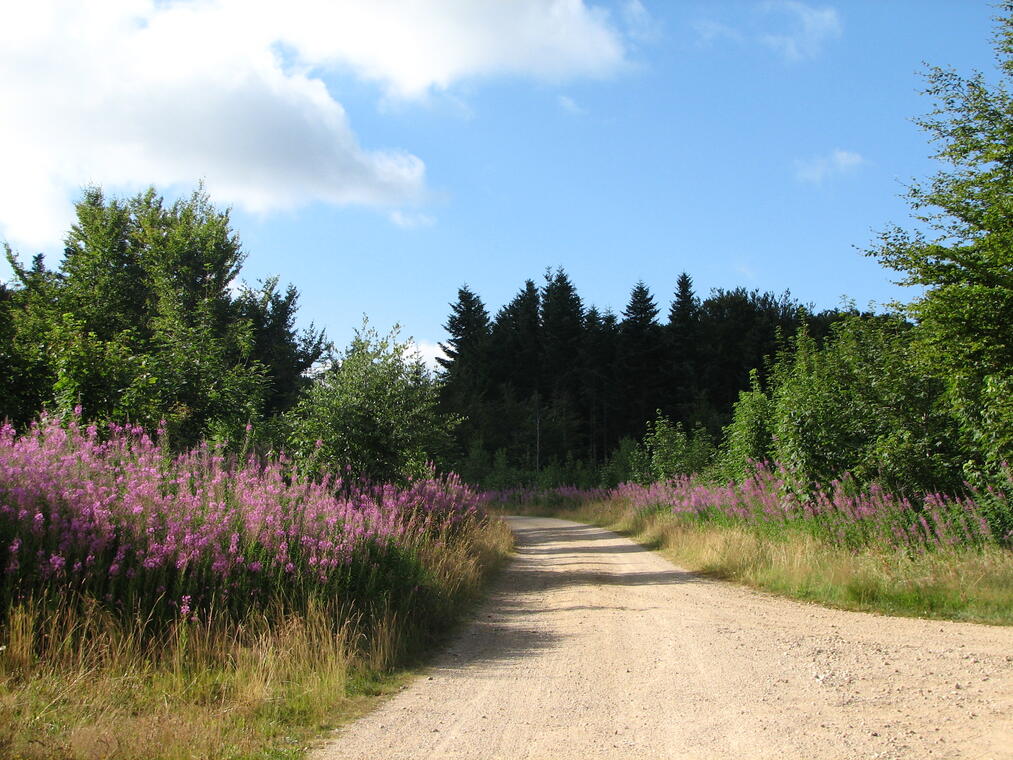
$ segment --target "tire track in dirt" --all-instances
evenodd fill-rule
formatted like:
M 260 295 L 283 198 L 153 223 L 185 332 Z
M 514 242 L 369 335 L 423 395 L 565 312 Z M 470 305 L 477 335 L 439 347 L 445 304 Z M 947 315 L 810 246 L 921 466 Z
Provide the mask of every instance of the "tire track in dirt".
M 440 655 L 428 673 L 372 713 L 347 726 L 310 756 L 318 760 L 457 758 L 553 760 L 609 758 L 752 759 L 963 758 L 1013 760 L 1013 629 L 845 612 L 794 602 L 691 574 L 622 537 L 594 527 L 549 518 L 508 518 L 517 536 L 518 553 L 475 618 Z

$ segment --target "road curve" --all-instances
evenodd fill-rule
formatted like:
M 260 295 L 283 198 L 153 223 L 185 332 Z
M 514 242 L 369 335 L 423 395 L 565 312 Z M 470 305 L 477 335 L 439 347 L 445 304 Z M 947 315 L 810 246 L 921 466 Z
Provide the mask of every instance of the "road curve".
M 508 518 L 518 540 L 517 556 L 500 577 L 488 601 L 424 675 L 372 713 L 338 731 L 311 755 L 316 760 L 421 759 L 546 760 L 629 758 L 694 760 L 916 758 L 1013 759 L 1013 629 L 843 612 L 790 601 L 690 574 L 612 532 L 566 521 L 543 518 Z

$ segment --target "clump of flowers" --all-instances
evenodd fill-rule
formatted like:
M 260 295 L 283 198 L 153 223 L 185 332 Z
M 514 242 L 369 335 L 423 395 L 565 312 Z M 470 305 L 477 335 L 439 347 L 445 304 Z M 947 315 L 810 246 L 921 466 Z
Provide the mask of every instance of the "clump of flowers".
M 7 424 L 0 432 L 0 606 L 38 594 L 77 591 L 115 606 L 158 616 L 191 614 L 209 605 L 239 614 L 266 600 L 282 598 L 295 606 L 314 594 L 332 599 L 366 600 L 404 592 L 421 584 L 422 566 L 411 561 L 423 541 L 452 533 L 459 524 L 479 517 L 480 497 L 454 476 L 422 478 L 402 486 L 303 477 L 286 458 L 234 460 L 207 443 L 175 457 L 139 427 L 83 425 L 77 417 L 64 422 L 46 415 L 21 436 Z
M 987 543 L 1009 543 L 1013 535 L 997 535 L 986 517 L 985 504 L 1006 515 L 1011 510 L 1006 495 L 993 489 L 960 497 L 933 493 L 911 498 L 895 495 L 875 484 L 864 488 L 848 475 L 831 483 L 828 488 L 803 493 L 793 486 L 792 478 L 781 468 L 763 463 L 751 463 L 751 475 L 742 482 L 715 483 L 695 476 L 681 476 L 649 484 L 625 483 L 613 489 L 513 489 L 485 493 L 487 504 L 503 509 L 545 506 L 567 509 L 595 503 L 620 502 L 632 511 L 665 510 L 689 519 L 744 523 L 779 528 L 799 528 L 818 535 L 836 545 L 855 548 L 874 544 L 917 551 L 949 546 L 980 546 Z

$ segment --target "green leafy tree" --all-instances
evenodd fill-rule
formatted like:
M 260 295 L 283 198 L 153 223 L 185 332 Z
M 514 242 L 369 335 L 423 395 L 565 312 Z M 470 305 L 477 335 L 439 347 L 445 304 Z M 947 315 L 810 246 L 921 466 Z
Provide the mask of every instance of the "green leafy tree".
M 665 480 L 677 477 L 702 473 L 711 465 L 716 452 L 709 435 L 702 427 L 698 426 L 690 434 L 686 433 L 681 422 L 672 422 L 659 409 L 653 422 L 649 423 L 643 441 L 643 448 L 649 458 L 652 480 Z
M 650 456 L 644 447 L 631 437 L 624 437 L 619 440 L 618 444 L 600 468 L 600 482 L 603 487 L 611 488 L 625 482 L 632 482 L 649 483 L 653 478 Z
M 886 266 L 904 274 L 903 283 L 922 288 L 921 294 L 907 306 L 907 311 L 918 323 L 916 337 L 924 356 L 947 382 L 949 402 L 959 422 L 970 457 L 964 466 L 968 475 L 996 477 L 1003 465 L 1013 462 L 1013 410 L 1009 401 L 1013 394 L 1013 97 L 1008 86 L 1013 73 L 1013 3 L 1004 1 L 995 36 L 995 51 L 1003 80 L 991 87 L 980 72 L 966 77 L 951 69 L 935 67 L 928 69 L 926 94 L 934 100 L 934 109 L 917 121 L 938 147 L 935 157 L 944 165 L 929 182 L 912 186 L 907 196 L 914 215 L 926 232 L 889 228 L 871 253 Z
M 255 290 L 244 284 L 234 302 L 235 317 L 239 322 L 249 324 L 252 335 L 251 357 L 264 367 L 267 384 L 262 415 L 269 417 L 289 410 L 310 382 L 308 372 L 329 354 L 331 347 L 323 330 L 317 330 L 312 324 L 302 332 L 295 328 L 299 294 L 295 286 L 289 285 L 282 294 L 276 277 L 271 277 L 260 284 L 260 288 Z
M 717 289 L 701 304 L 700 316 L 698 380 L 706 391 L 709 401 L 722 415 L 727 423 L 728 414 L 740 391 L 749 388 L 749 374 L 752 369 L 763 367 L 765 358 L 775 353 L 778 347 L 779 335 L 792 336 L 802 322 L 800 306 L 787 292 L 779 296 L 769 292 L 749 291 L 741 287 L 728 291 Z
M 6 248 L 7 258 L 19 281 L 32 283 L 31 289 L 0 284 L 0 419 L 7 420 L 20 427 L 32 420 L 46 401 L 50 400 L 53 381 L 52 357 L 45 337 L 47 333 L 50 296 L 53 279 L 52 274 L 46 270 L 41 256 L 37 256 L 29 269 L 22 268 L 10 249 Z
M 941 402 L 943 385 L 913 347 L 910 326 L 894 316 L 870 318 L 850 317 L 834 325 L 830 339 L 821 349 L 804 329 L 796 338 L 794 355 L 785 356 L 774 374 L 772 429 L 774 458 L 791 472 L 802 487 L 823 486 L 849 472 L 863 483 L 878 482 L 894 492 L 913 494 L 921 492 L 958 490 L 961 485 L 956 430 L 952 416 Z
M 4 411 L 23 423 L 47 403 L 65 412 L 80 405 L 86 418 L 125 420 L 153 427 L 165 419 L 174 445 L 187 446 L 206 436 L 239 440 L 245 425 L 290 407 L 304 382 L 302 373 L 320 357 L 326 343 L 313 329 L 298 335 L 293 326 L 297 295 L 293 287 L 281 295 L 273 279 L 257 295 L 246 288 L 237 299 L 231 291 L 245 256 L 226 212 L 215 208 L 202 189 L 169 205 L 152 188 L 126 201 L 106 198 L 98 188 L 89 188 L 76 207 L 77 219 L 66 239 L 63 261 L 56 270 L 48 270 L 40 256 L 25 268 L 8 248 L 6 254 L 16 277 L 7 299 L 8 352 L 15 358 L 19 380 Z
M 732 422 L 724 429 L 724 446 L 721 456 L 721 475 L 726 478 L 741 481 L 754 472 L 756 464 L 769 461 L 773 442 L 771 425 L 772 405 L 769 396 L 762 389 L 758 371 L 754 369 L 750 374 L 750 390 L 739 392 L 739 397 L 733 408 Z
M 438 385 L 409 341 L 399 341 L 397 328 L 384 337 L 365 324 L 346 350 L 327 368 L 315 377 L 313 383 L 288 415 L 290 451 L 315 473 L 336 472 L 347 466 L 355 475 L 386 481 L 426 475 L 428 464 L 443 455 L 450 445 L 450 437 L 458 419 L 440 412 Z

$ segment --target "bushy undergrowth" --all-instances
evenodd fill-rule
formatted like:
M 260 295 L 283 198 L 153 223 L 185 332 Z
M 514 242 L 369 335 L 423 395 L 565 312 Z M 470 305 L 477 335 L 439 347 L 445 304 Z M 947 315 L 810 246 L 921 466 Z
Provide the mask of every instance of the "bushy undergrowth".
M 9 426 L 0 430 L 0 725 L 0 756 L 33 757 L 258 757 L 287 736 L 302 736 L 326 722 L 361 686 L 430 643 L 477 593 L 485 574 L 510 547 L 509 529 L 484 515 L 479 495 L 452 476 L 414 480 L 400 486 L 305 477 L 284 458 L 236 460 L 207 445 L 173 456 L 143 430 L 112 426 L 104 429 L 45 417 L 20 437 Z M 207 741 L 199 751 L 183 740 L 188 733 Z M 148 733 L 165 739 L 145 744 Z

